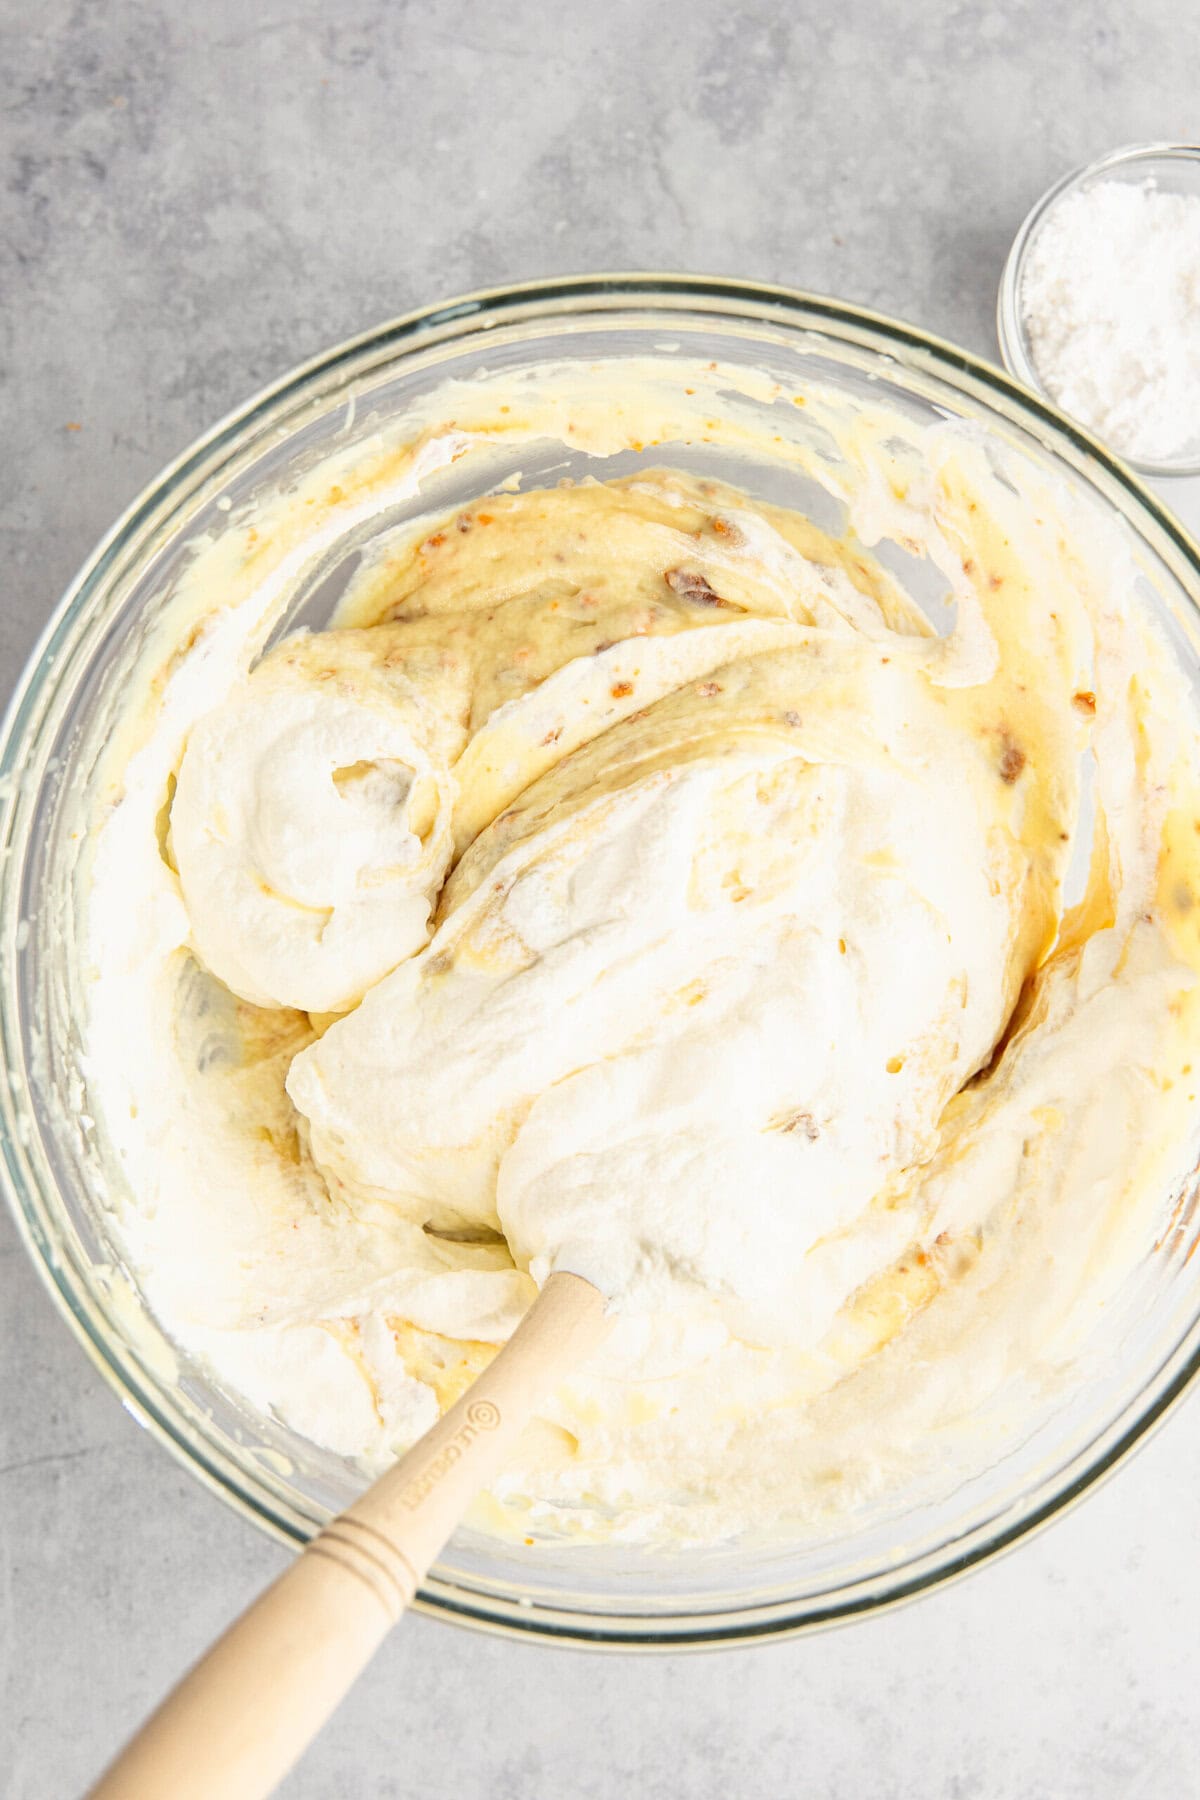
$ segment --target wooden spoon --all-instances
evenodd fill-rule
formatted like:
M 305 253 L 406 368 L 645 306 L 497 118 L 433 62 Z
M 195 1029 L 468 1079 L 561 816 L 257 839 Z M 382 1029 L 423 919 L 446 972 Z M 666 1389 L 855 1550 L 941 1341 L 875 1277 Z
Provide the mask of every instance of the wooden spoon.
M 407 1454 L 321 1532 L 188 1673 L 90 1791 L 90 1800 L 264 1800 L 314 1737 L 402 1613 L 471 1501 L 501 1465 L 551 1384 L 592 1352 L 606 1330 L 605 1299 L 591 1283 L 572 1274 L 554 1273 L 507 1345 L 454 1406 Z

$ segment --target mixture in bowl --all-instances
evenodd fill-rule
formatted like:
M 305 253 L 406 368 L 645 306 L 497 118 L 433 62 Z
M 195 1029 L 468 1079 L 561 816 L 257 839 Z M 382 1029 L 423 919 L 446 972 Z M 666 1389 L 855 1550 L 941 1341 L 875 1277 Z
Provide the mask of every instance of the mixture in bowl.
M 616 1322 L 600 1355 L 556 1390 L 488 1501 L 495 1528 L 688 1543 L 842 1516 L 970 1439 L 1014 1381 L 1054 1380 L 1195 1156 L 1200 770 L 1193 703 L 1121 543 L 1078 530 L 1070 498 L 960 426 L 919 431 L 833 396 L 772 394 L 801 424 L 760 445 L 736 398 L 766 385 L 748 371 L 606 366 L 565 419 L 549 369 L 434 395 L 406 434 L 309 472 L 199 547 L 125 689 L 96 783 L 81 913 L 88 993 L 84 1051 L 130 1267 L 166 1332 L 251 1406 L 372 1470 L 408 1445 L 495 1355 L 552 1269 L 583 1273 L 610 1295 Z M 505 445 L 560 438 L 596 458 L 596 475 L 431 509 L 372 540 L 327 629 L 278 634 L 305 570 L 374 512 Z M 719 404 L 751 477 L 756 454 L 822 486 L 841 510 L 837 530 L 684 466 Z M 602 459 L 657 440 L 680 453 L 608 480 Z M 918 571 L 953 626 L 940 634 L 896 570 Z

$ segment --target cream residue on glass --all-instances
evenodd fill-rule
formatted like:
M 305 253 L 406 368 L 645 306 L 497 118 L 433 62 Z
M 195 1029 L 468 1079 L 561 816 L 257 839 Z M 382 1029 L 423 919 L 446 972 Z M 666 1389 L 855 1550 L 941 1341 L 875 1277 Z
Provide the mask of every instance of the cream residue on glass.
M 122 1187 L 121 1228 L 144 1293 L 169 1335 L 251 1405 L 371 1468 L 405 1447 L 496 1352 L 551 1269 L 576 1269 L 612 1294 L 617 1323 L 595 1365 L 559 1388 L 491 1497 L 495 1526 L 693 1542 L 847 1510 L 970 1430 L 1013 1377 L 1047 1379 L 1079 1347 L 1157 1207 L 1194 1156 L 1199 780 L 1195 725 L 1181 674 L 1141 606 L 1124 544 L 1074 530 L 1071 498 L 952 425 L 928 431 L 817 392 L 795 397 L 797 426 L 764 440 L 736 396 L 777 397 L 753 371 L 645 363 L 576 372 L 569 414 L 549 369 L 442 388 L 400 437 L 331 460 L 201 547 L 128 694 L 98 792 L 83 921 L 90 962 L 87 1074 Z M 711 441 L 719 405 L 721 442 L 821 481 L 846 510 L 841 535 L 662 459 L 621 478 L 502 493 L 426 514 L 374 541 L 327 630 L 269 640 L 319 550 L 453 463 L 485 467 L 493 446 L 559 437 L 590 454 Z M 940 637 L 875 548 L 886 539 L 936 573 L 955 625 Z

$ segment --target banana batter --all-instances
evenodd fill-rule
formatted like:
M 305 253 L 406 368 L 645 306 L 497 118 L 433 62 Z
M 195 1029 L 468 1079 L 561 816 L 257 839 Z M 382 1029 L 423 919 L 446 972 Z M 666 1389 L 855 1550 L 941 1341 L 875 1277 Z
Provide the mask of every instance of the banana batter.
M 406 1446 L 496 1352 L 551 1269 L 575 1269 L 610 1294 L 617 1323 L 597 1362 L 560 1388 L 491 1499 L 496 1525 L 689 1542 L 847 1513 L 971 1431 L 1011 1380 L 1062 1365 L 1194 1158 L 1199 785 L 1192 704 L 1116 544 L 1080 544 L 1066 498 L 1015 486 L 981 445 L 950 427 L 900 442 L 895 422 L 804 395 L 841 452 L 832 466 L 791 440 L 786 454 L 835 491 L 847 515 L 841 532 L 664 461 L 631 474 L 503 493 L 425 513 L 376 542 L 327 629 L 270 639 L 315 532 L 336 536 L 388 494 L 507 437 L 563 434 L 593 453 L 704 437 L 688 420 L 714 407 L 711 369 L 652 378 L 633 370 L 563 422 L 552 385 L 480 383 L 402 445 L 312 477 L 206 547 L 146 656 L 111 749 L 85 910 L 92 965 L 87 1061 L 123 1190 L 115 1202 L 142 1287 L 168 1332 L 251 1405 L 372 1469 Z M 941 636 L 875 547 L 886 538 L 938 574 L 955 621 Z

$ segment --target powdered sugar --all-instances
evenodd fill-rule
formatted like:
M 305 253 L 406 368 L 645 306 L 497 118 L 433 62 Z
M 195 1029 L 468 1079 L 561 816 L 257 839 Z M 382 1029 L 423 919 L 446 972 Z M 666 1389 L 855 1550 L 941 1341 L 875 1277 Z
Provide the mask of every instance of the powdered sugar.
M 1030 245 L 1019 298 L 1036 370 L 1052 400 L 1124 454 L 1147 461 L 1169 461 L 1200 445 L 1200 197 L 1162 192 L 1152 182 L 1100 181 L 1067 196 L 1049 212 Z

